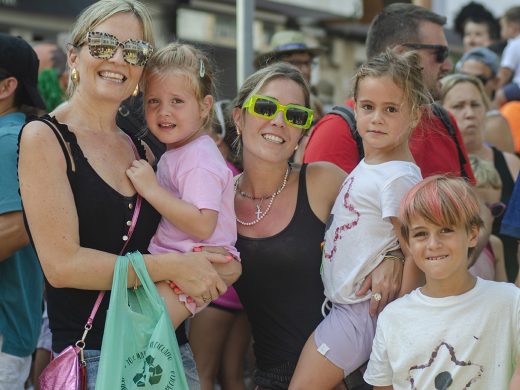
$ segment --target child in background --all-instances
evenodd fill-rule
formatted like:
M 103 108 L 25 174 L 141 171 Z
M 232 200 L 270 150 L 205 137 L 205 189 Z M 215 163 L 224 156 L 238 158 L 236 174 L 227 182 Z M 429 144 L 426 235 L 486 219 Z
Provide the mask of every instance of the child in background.
M 332 309 L 309 338 L 300 358 L 289 389 L 332 389 L 351 373 L 368 360 L 375 331 L 375 319 L 369 315 L 370 299 L 378 301 L 383 299 L 380 293 L 357 296 L 356 292 L 370 272 L 379 265 L 389 251 L 399 248 L 399 225 L 397 218 L 400 199 L 414 185 L 421 180 L 420 169 L 414 162 L 407 142 L 412 130 L 420 119 L 422 111 L 432 100 L 422 81 L 418 53 L 410 52 L 400 55 L 387 51 L 362 66 L 355 76 L 353 92 L 358 130 L 363 140 L 365 157 L 346 179 L 337 198 L 327 224 L 322 262 L 322 276 L 327 300 L 332 303 Z M 406 260 L 402 288 L 406 289 L 417 286 L 415 279 L 418 275 L 411 262 Z M 401 248 L 406 256 L 406 248 Z
M 208 60 L 200 51 L 189 45 L 173 43 L 154 53 L 148 62 L 143 77 L 145 115 L 148 127 L 157 138 L 168 148 L 159 161 L 156 176 L 151 166 L 144 160 L 134 161 L 127 174 L 138 192 L 163 216 L 148 249 L 153 254 L 175 251 L 184 252 L 197 250 L 201 246 L 216 246 L 223 247 L 234 256 L 239 257 L 234 245 L 236 238 L 236 228 L 234 206 L 233 176 L 215 143 L 208 134 L 212 121 L 214 81 Z M 192 298 L 182 294 L 177 297 L 166 281 L 157 284 L 158 292 L 164 299 L 174 326 L 178 326 L 189 314 L 194 315 L 199 309 Z M 214 290 L 210 296 L 200 296 L 205 306 L 223 292 Z
M 473 276 L 468 270 L 469 257 L 476 244 L 482 220 L 479 214 L 479 201 L 473 189 L 462 179 L 439 176 L 432 176 L 417 184 L 403 199 L 400 211 L 400 218 L 402 235 L 416 264 L 425 273 L 426 281 L 424 286 L 389 304 L 378 318 L 377 328 L 369 363 L 364 378 L 375 390 L 428 389 L 463 389 L 467 388 L 486 389 L 506 389 L 512 377 L 520 350 L 520 290 L 511 284 L 484 280 Z
M 504 211 L 506 207 L 504 203 L 500 202 L 500 196 L 502 189 L 502 182 L 499 174 L 492 162 L 482 159 L 475 155 L 469 155 L 471 166 L 477 181 L 475 191 L 489 212 L 480 214 L 485 218 L 484 224 L 492 225 L 495 218 L 501 215 Z M 477 276 L 484 279 L 507 282 L 507 277 L 504 256 L 504 248 L 502 242 L 497 236 L 491 235 L 488 243 L 483 249 L 481 253 L 469 270 L 472 275 Z
M 520 100 L 520 6 L 516 6 L 508 9 L 500 21 L 502 38 L 509 40 L 503 52 L 501 60 L 501 64 L 498 75 L 499 83 L 495 98 L 495 103 L 498 109 L 508 101 Z

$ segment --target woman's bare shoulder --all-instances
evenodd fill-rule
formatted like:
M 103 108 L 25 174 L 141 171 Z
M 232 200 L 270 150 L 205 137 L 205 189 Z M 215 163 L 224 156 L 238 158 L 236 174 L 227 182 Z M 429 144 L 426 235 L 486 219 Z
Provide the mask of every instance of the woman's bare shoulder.
M 324 183 L 329 183 L 329 185 L 335 183 L 340 183 L 344 180 L 347 175 L 347 173 L 335 164 L 328 162 L 322 161 L 324 162 L 319 162 L 309 163 L 307 167 L 307 178 L 315 184 L 318 185 Z

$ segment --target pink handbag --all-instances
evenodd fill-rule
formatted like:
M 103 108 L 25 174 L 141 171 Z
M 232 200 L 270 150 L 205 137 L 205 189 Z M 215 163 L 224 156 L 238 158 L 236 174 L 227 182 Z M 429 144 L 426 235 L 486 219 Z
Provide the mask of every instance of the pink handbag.
M 39 386 L 40 390 L 86 390 L 86 385 L 87 381 L 86 374 L 86 363 L 84 359 L 83 352 L 85 345 L 85 339 L 92 326 L 93 321 L 104 295 L 105 291 L 100 291 L 90 315 L 84 328 L 85 329 L 81 339 L 76 342 L 75 345 L 71 345 L 66 348 L 55 358 L 51 357 L 51 361 L 39 376 Z M 142 198 L 138 194 L 131 222 L 128 233 L 128 237 L 119 255 L 123 255 L 134 229 L 140 210 Z M 137 158 L 140 158 L 134 144 L 131 142 Z

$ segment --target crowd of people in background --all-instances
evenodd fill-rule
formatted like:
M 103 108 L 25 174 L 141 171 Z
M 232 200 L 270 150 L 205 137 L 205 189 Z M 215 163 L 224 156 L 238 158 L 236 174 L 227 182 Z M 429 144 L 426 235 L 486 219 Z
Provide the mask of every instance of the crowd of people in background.
M 520 6 L 510 7 L 498 20 L 481 3 L 469 2 L 455 17 L 455 29 L 462 37 L 463 53 L 451 54 L 444 30 L 446 18 L 416 4 L 395 3 L 387 6 L 370 22 L 365 45 L 367 61 L 357 70 L 346 102 L 321 103 L 312 70 L 326 51 L 309 43 L 302 31 L 286 30 L 274 33 L 268 49 L 255 58 L 256 71 L 241 84 L 234 99 L 218 101 L 214 63 L 200 48 L 179 41 L 156 48 L 149 10 L 137 0 L 101 0 L 87 7 L 76 19 L 66 49 L 50 42 L 30 46 L 24 39 L 0 32 L 0 366 L 0 390 L 38 389 L 38 377 L 51 358 L 78 341 L 100 290 L 107 290 L 85 342 L 86 389 L 94 390 L 114 269 L 120 249 L 140 252 L 174 326 L 189 390 L 245 390 L 463 388 L 520 390 L 520 137 Z M 129 267 L 129 285 L 140 285 L 135 271 Z

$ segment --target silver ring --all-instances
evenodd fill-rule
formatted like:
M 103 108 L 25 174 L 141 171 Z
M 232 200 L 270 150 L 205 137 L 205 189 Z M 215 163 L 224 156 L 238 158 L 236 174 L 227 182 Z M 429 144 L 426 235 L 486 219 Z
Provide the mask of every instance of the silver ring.
M 378 302 L 381 301 L 382 297 L 381 293 L 377 292 L 376 292 L 374 293 L 373 293 L 371 297 L 376 301 Z

